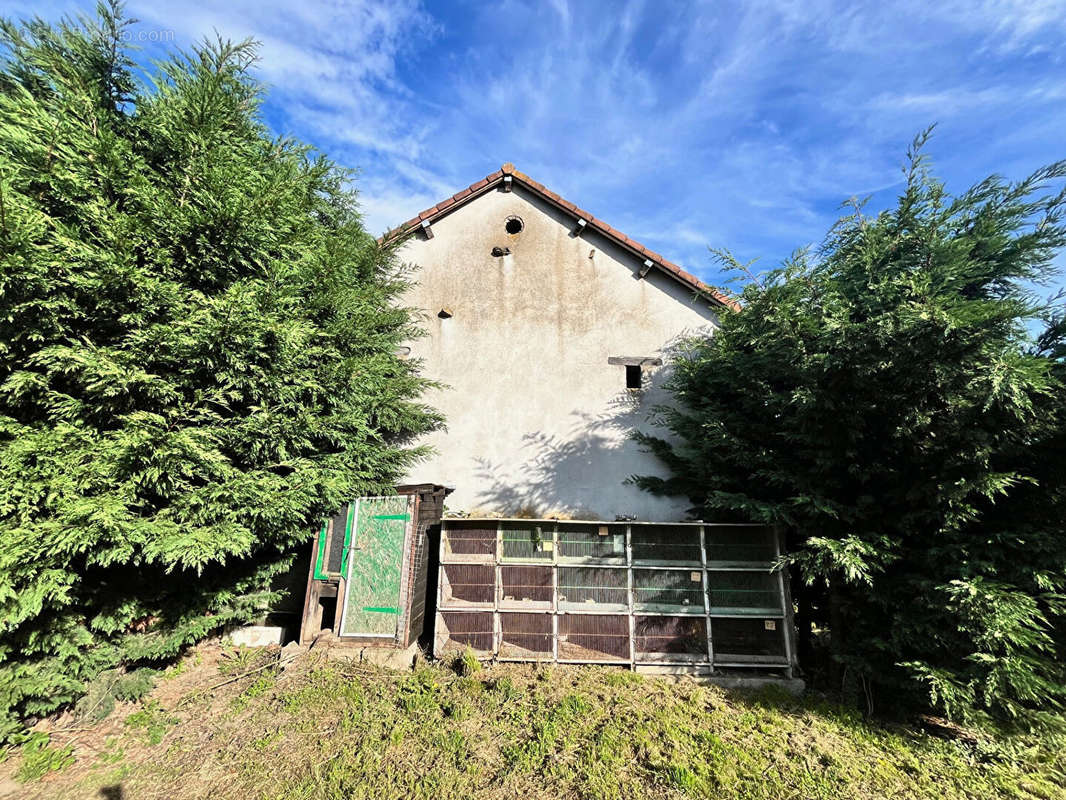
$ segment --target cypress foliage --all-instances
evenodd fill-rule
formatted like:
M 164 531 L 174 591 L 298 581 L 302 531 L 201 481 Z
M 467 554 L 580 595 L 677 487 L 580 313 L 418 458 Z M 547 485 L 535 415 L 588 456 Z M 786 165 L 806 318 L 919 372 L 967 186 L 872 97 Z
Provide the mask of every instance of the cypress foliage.
M 649 491 L 687 496 L 703 518 L 737 518 L 781 524 L 791 533 L 794 562 L 808 587 L 801 590 L 805 622 L 829 629 L 838 680 L 851 677 L 871 708 L 907 700 L 961 717 L 979 711 L 1031 722 L 1049 722 L 1066 697 L 1063 625 L 1066 620 L 1066 540 L 1063 522 L 1066 404 L 1058 327 L 1036 344 L 1027 331 L 1044 311 L 1026 288 L 1052 274 L 1052 258 L 1066 243 L 1062 195 L 1046 189 L 1066 174 L 1066 162 L 1051 165 L 1018 184 L 991 177 L 955 198 L 931 175 L 921 153 L 924 134 L 911 151 L 905 189 L 894 208 L 870 217 L 858 206 L 832 229 L 818 254 L 800 253 L 759 281 L 752 275 L 741 296 L 742 311 L 726 315 L 714 337 L 686 342 L 671 384 L 678 406 L 661 410 L 670 437 L 638 437 L 670 467 L 670 478 L 634 477 Z M 721 255 L 731 267 L 746 269 L 727 253 Z
M 299 142 L 272 137 L 260 117 L 261 88 L 249 73 L 256 51 L 252 43 L 209 42 L 157 64 L 148 83 L 139 82 L 122 41 L 128 21 L 115 1 L 90 19 L 2 24 L 3 61 L 0 75 L 0 739 L 17 728 L 17 717 L 45 713 L 78 697 L 86 681 L 117 664 L 162 659 L 228 621 L 248 618 L 270 594 L 263 588 L 326 512 L 353 496 L 387 490 L 420 453 L 408 440 L 440 422 L 418 399 L 425 385 L 414 364 L 395 357 L 397 344 L 418 334 L 408 311 L 395 305 L 406 279 L 394 256 L 363 229 L 347 173 Z

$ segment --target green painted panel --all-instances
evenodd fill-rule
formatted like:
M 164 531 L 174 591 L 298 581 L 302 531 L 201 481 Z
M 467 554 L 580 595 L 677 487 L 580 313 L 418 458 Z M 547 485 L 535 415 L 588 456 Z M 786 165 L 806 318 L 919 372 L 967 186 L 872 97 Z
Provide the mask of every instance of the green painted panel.
M 324 568 L 324 556 L 326 548 L 327 537 L 328 519 L 322 526 L 318 540 L 317 555 L 314 570 L 314 578 L 318 580 L 325 580 L 329 577 Z
M 341 575 L 347 575 L 347 571 L 349 556 L 351 551 L 352 531 L 353 521 L 357 512 L 358 500 L 347 507 L 347 511 L 343 544 L 343 554 L 340 569 Z
M 410 499 L 407 495 L 382 498 L 362 498 L 357 502 L 351 521 L 351 537 L 347 555 L 346 592 L 341 635 L 392 635 L 396 633 L 400 612 L 400 593 L 404 556 L 404 544 Z

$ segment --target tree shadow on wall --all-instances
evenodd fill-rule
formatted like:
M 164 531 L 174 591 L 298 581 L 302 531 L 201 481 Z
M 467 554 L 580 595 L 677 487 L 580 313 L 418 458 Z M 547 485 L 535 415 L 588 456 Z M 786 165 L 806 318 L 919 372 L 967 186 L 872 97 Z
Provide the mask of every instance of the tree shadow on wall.
M 508 516 L 525 517 L 557 516 L 590 519 L 636 512 L 605 501 L 603 491 L 621 486 L 633 472 L 656 471 L 659 466 L 653 456 L 646 454 L 630 436 L 635 429 L 651 427 L 655 406 L 670 398 L 663 387 L 672 372 L 668 361 L 666 366 L 646 375 L 641 390 L 621 390 L 611 400 L 607 410 L 599 414 L 576 410 L 570 412 L 571 423 L 564 434 L 552 434 L 539 431 L 526 432 L 522 437 L 522 453 L 517 463 L 503 464 L 480 457 L 474 457 L 479 491 L 476 503 L 479 508 Z M 640 489 L 629 488 L 634 498 L 639 497 Z M 609 506 L 610 515 L 604 515 L 605 506 Z

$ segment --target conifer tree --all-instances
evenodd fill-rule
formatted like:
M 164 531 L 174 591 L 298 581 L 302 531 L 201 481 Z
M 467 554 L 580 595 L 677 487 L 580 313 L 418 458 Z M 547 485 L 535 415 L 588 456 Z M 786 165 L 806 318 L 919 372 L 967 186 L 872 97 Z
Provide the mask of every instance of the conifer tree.
M 1066 576 L 1063 495 L 1066 459 L 1062 447 L 1066 411 L 1061 358 L 1054 334 L 1038 346 L 1028 332 L 1045 308 L 1031 295 L 1031 286 L 1051 276 L 1053 256 L 1065 245 L 1064 194 L 1051 189 L 1066 173 L 1066 162 L 1052 165 L 1015 184 L 992 176 L 957 197 L 948 194 L 920 153 L 926 135 L 916 141 L 906 171 L 906 186 L 895 207 L 871 217 L 858 206 L 836 224 L 817 253 L 801 252 L 759 280 L 753 274 L 740 297 L 743 310 L 723 316 L 721 329 L 711 337 L 687 342 L 671 381 L 677 407 L 661 409 L 669 437 L 638 437 L 670 467 L 670 478 L 635 477 L 649 491 L 687 496 L 702 518 L 770 522 L 786 528 L 802 579 L 803 621 L 829 629 L 839 677 L 852 678 L 873 709 L 906 699 L 962 717 L 980 711 L 1032 722 L 1048 721 L 1066 696 L 1063 667 Z M 719 254 L 733 268 L 746 269 L 727 253 Z
M 114 0 L 91 19 L 2 23 L 0 78 L 0 738 L 16 729 L 18 718 L 47 712 L 78 697 L 86 680 L 111 667 L 165 658 L 228 621 L 244 619 L 269 595 L 264 588 L 322 516 L 354 495 L 386 491 L 420 453 L 409 440 L 440 422 L 419 400 L 424 384 L 415 364 L 396 357 L 397 345 L 417 334 L 409 312 L 396 304 L 407 280 L 393 253 L 363 230 L 349 174 L 302 143 L 272 136 L 261 118 L 262 89 L 250 71 L 256 57 L 255 44 L 215 41 L 168 56 L 142 84 L 122 40 L 129 21 Z

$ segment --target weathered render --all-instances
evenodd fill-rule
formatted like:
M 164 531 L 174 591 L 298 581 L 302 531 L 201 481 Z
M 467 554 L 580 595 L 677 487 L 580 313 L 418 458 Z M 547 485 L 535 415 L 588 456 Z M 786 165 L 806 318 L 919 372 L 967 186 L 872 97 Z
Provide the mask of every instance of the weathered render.
M 605 225 L 561 206 L 527 178 L 506 164 L 499 179 L 471 200 L 455 203 L 450 211 L 422 215 L 426 224 L 403 244 L 401 258 L 419 268 L 405 303 L 422 310 L 427 337 L 411 343 L 411 357 L 423 360 L 426 375 L 447 385 L 426 399 L 446 415 L 448 427 L 425 440 L 437 451 L 406 476 L 411 483 L 436 482 L 455 487 L 447 507 L 468 513 L 606 519 L 626 514 L 646 521 L 674 521 L 686 518 L 685 500 L 654 497 L 624 482 L 630 475 L 657 471 L 661 466 L 627 437 L 635 427 L 648 425 L 653 405 L 667 400 L 660 386 L 669 367 L 670 347 L 682 335 L 714 329 L 724 302 L 659 267 L 633 249 L 631 240 L 599 232 Z M 618 358 L 652 358 L 642 369 L 642 389 L 627 389 L 627 369 Z M 522 230 L 509 234 L 506 224 L 517 217 Z

